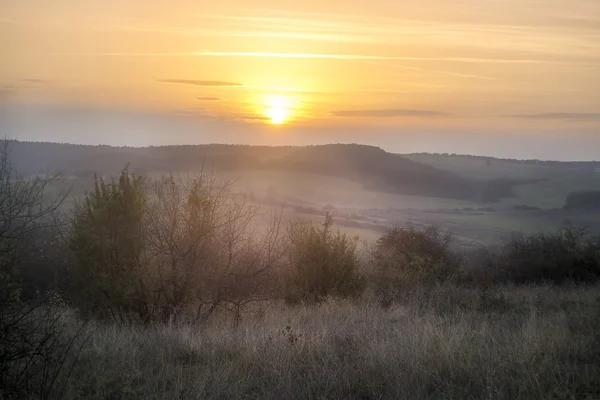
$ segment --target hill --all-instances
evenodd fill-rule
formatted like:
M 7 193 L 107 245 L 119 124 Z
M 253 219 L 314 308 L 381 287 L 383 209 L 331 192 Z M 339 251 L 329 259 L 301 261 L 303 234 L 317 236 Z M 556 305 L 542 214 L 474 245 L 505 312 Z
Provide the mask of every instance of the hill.
M 453 171 L 445 170 L 387 152 L 377 147 L 353 144 L 337 144 L 302 147 L 279 147 L 209 144 L 138 148 L 126 147 L 92 146 L 52 143 L 12 142 L 11 155 L 16 169 L 25 174 L 35 174 L 41 171 L 55 171 L 67 176 L 90 178 L 95 173 L 102 175 L 114 175 L 128 163 L 133 172 L 144 174 L 160 171 L 186 172 L 209 168 L 218 171 L 240 171 L 257 170 L 302 172 L 317 175 L 344 178 L 360 184 L 366 189 L 387 192 L 432 197 L 492 202 L 512 195 L 512 183 L 500 180 L 478 181 L 461 176 Z

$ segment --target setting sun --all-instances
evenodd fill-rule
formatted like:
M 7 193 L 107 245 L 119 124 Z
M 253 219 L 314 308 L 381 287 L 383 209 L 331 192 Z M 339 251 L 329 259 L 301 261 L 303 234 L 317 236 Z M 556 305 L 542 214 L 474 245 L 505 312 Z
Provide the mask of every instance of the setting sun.
M 282 124 L 286 121 L 289 114 L 288 110 L 282 107 L 273 107 L 268 109 L 267 109 L 265 113 L 270 118 L 270 122 L 273 124 Z
M 291 102 L 289 98 L 285 96 L 279 95 L 270 95 L 265 98 L 264 104 L 268 107 L 264 112 L 266 116 L 270 119 L 270 123 L 275 124 L 281 124 L 286 123 L 289 119 L 291 114 L 290 110 Z

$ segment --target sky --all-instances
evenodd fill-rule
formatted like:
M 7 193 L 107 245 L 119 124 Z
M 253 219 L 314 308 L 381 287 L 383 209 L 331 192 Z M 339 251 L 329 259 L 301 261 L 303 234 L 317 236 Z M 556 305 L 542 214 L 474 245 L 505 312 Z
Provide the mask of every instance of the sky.
M 377 145 L 394 152 L 432 151 L 547 159 L 598 159 L 600 146 L 600 0 L 363 0 L 234 0 L 205 1 L 119 0 L 4 0 L 0 2 L 0 97 L 4 133 L 20 139 L 134 146 L 215 142 L 259 144 L 307 144 L 353 142 Z

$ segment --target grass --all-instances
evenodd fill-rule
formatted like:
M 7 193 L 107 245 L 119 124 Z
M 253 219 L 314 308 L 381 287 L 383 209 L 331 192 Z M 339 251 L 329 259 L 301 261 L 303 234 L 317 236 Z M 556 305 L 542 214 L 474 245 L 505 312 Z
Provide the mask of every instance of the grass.
M 597 287 L 563 288 L 540 286 L 523 288 L 506 287 L 489 293 L 457 287 L 438 287 L 432 291 L 414 290 L 403 304 L 385 310 L 366 298 L 355 303 L 330 301 L 318 306 L 288 308 L 278 303 L 272 303 L 252 314 L 247 314 L 239 325 L 233 326 L 227 315 L 218 316 L 205 326 L 174 326 L 130 327 L 99 325 L 79 355 L 80 363 L 73 373 L 64 398 L 115 399 L 356 399 L 594 399 L 600 397 L 600 305 Z

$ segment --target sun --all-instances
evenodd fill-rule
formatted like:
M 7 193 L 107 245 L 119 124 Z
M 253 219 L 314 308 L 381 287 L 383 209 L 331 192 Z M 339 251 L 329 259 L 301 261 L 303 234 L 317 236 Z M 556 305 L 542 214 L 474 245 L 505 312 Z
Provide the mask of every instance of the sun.
M 269 95 L 265 97 L 263 104 L 266 108 L 263 111 L 269 120 L 270 123 L 278 125 L 283 124 L 289 121 L 291 116 L 291 100 L 287 96 L 279 95 Z
M 283 107 L 271 107 L 266 110 L 265 113 L 270 120 L 271 124 L 281 124 L 285 123 L 288 118 L 289 114 L 289 110 Z

